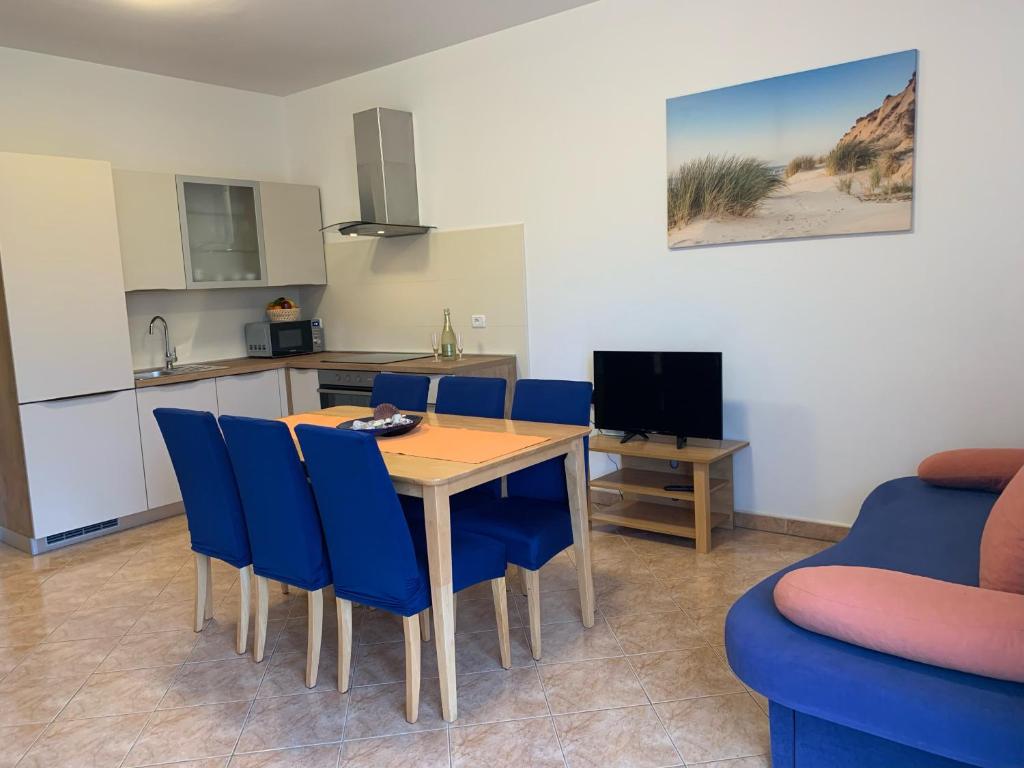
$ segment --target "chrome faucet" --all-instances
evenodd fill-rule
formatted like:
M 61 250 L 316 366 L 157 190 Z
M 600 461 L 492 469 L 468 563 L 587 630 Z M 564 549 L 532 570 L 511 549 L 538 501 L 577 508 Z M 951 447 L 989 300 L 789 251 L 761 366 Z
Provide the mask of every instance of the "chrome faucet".
M 164 345 L 165 370 L 172 370 L 177 360 L 176 348 L 172 346 L 170 342 L 168 325 L 165 319 L 161 316 L 157 315 L 150 320 L 148 331 L 149 335 L 153 335 L 154 331 L 154 325 L 158 320 L 162 325 Z

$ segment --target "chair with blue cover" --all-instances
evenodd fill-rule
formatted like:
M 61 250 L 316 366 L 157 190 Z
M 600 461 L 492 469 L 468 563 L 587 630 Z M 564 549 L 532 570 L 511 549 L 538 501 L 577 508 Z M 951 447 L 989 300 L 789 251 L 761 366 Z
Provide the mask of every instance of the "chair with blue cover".
M 323 630 L 323 589 L 331 583 L 331 571 L 319 517 L 310 485 L 289 428 L 282 422 L 262 419 L 225 415 L 219 420 L 238 485 L 248 531 L 256 580 L 257 604 L 255 623 L 254 658 L 257 663 L 263 660 L 268 624 L 268 579 L 301 588 L 307 592 L 307 650 L 305 682 L 312 689 L 316 684 Z
M 406 659 L 406 720 L 417 721 L 420 680 L 420 640 L 416 616 L 432 605 L 425 540 L 412 535 L 376 441 L 370 436 L 345 430 L 301 424 L 295 428 L 316 498 L 332 567 L 338 619 L 338 690 L 343 692 L 349 689 L 352 641 L 352 602 L 400 615 L 403 621 Z M 511 668 L 505 584 L 506 552 L 502 543 L 483 536 L 453 531 L 451 539 L 453 589 L 457 590 L 485 581 L 491 581 L 498 621 L 501 662 L 505 669 Z
M 236 480 L 222 435 L 212 413 L 170 408 L 157 408 L 153 413 L 162 434 L 181 490 L 196 568 L 196 583 L 194 628 L 196 632 L 202 631 L 205 620 L 213 618 L 213 583 L 211 558 L 222 561 L 239 570 L 240 607 L 236 638 L 236 652 L 244 654 L 247 646 L 252 560 L 249 539 Z
M 468 508 L 452 509 L 452 528 L 461 532 L 472 532 L 502 541 L 506 546 L 509 563 L 519 567 L 526 588 L 532 653 L 535 659 L 541 659 L 541 627 L 539 569 L 557 554 L 574 543 L 564 459 L 556 458 L 510 474 L 507 478 L 507 497 L 484 501 Z M 543 422 L 586 426 L 590 424 L 591 382 L 525 379 L 516 384 L 511 413 L 512 420 Z
M 389 402 L 401 411 L 408 411 L 425 412 L 427 408 L 427 403 L 430 380 L 428 376 L 404 374 L 378 373 L 374 379 L 370 403 L 371 408 Z

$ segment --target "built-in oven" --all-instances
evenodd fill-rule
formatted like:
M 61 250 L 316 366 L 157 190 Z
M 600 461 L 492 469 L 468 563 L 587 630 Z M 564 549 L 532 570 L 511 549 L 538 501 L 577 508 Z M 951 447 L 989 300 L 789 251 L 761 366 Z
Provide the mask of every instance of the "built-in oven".
M 320 401 L 322 408 L 346 405 L 369 407 L 374 381 L 377 371 L 353 370 L 318 370 L 318 377 Z

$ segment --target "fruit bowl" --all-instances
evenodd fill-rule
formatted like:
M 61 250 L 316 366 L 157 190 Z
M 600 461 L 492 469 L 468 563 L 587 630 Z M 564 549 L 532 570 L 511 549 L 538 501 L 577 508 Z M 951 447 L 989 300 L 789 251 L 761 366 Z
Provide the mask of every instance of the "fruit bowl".
M 295 321 L 300 319 L 301 309 L 297 307 L 285 309 L 281 308 L 267 309 L 266 312 L 269 322 L 282 322 Z

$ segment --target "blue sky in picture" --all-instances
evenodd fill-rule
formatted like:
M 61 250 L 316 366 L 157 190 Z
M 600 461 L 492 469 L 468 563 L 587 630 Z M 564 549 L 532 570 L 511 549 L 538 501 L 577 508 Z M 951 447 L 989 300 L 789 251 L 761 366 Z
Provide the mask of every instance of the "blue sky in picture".
M 884 97 L 903 90 L 917 66 L 917 50 L 900 52 L 680 97 L 667 100 L 668 167 L 670 172 L 686 161 L 712 155 L 753 156 L 772 165 L 783 165 L 800 154 L 820 155 L 829 152 L 857 119 L 880 106 Z

